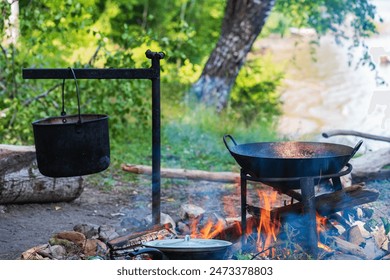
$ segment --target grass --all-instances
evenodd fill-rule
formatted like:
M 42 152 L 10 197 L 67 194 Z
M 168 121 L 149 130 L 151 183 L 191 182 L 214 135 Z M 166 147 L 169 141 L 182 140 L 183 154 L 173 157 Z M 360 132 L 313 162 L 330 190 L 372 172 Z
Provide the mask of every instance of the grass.
M 203 107 L 191 108 L 175 104 L 164 110 L 166 113 L 161 120 L 161 167 L 193 169 L 211 171 L 232 171 L 239 172 L 239 167 L 225 147 L 222 139 L 224 134 L 230 134 L 234 137 L 238 144 L 248 142 L 272 141 L 277 138 L 272 125 L 255 121 L 248 127 L 244 124 L 231 118 L 225 114 L 218 114 L 209 109 Z M 128 128 L 126 137 L 111 137 L 111 164 L 107 171 L 87 177 L 90 183 L 105 191 L 109 191 L 124 182 L 137 182 L 139 176 L 121 171 L 121 167 L 123 163 L 146 165 L 152 165 L 152 133 L 151 128 L 142 130 L 134 128 Z
M 164 116 L 161 125 L 161 163 L 163 167 L 178 168 L 196 169 L 212 171 L 229 171 L 235 168 L 235 162 L 224 145 L 222 138 L 225 134 L 232 134 L 238 143 L 264 141 L 270 141 L 276 138 L 271 125 L 262 123 L 254 123 L 249 127 L 235 121 L 223 114 L 218 114 L 210 110 L 203 107 L 194 109 L 186 108 L 179 112 L 170 112 L 170 116 Z M 151 165 L 152 154 L 151 129 L 147 131 L 129 131 L 129 140 L 119 143 L 115 143 L 112 150 L 114 166 L 123 163 L 141 164 Z

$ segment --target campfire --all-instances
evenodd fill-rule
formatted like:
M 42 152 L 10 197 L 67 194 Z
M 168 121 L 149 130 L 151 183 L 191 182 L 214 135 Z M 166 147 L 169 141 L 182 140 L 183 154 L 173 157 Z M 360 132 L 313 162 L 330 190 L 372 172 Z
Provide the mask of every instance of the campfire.
M 169 222 L 115 238 L 103 227 L 93 229 L 89 225 L 76 226 L 73 231 L 56 234 L 46 245 L 35 247 L 23 253 L 22 258 L 27 259 L 36 258 L 40 259 L 49 258 L 66 259 L 70 258 L 93 259 L 156 259 L 155 255 L 147 253 L 137 255 L 133 253 L 143 251 L 147 242 L 159 240 L 184 240 L 188 235 L 190 239 L 205 240 L 227 241 L 232 243 L 220 259 L 314 259 L 308 252 L 307 235 L 307 217 L 303 214 L 298 202 L 291 203 L 293 199 L 285 194 L 277 192 L 273 188 L 260 183 L 255 183 L 248 186 L 250 193 L 248 199 L 246 223 L 246 230 L 243 234 L 237 203 L 238 196 L 227 196 L 223 198 L 224 203 L 225 215 L 221 216 L 207 211 L 196 205 L 185 203 L 181 206 L 180 217 L 175 223 Z M 370 206 L 366 201 L 358 200 L 360 196 L 371 196 L 371 202 L 376 199 L 377 192 L 366 189 L 364 184 L 345 187 L 342 194 L 356 199 L 338 201 L 340 194 L 336 192 L 320 194 L 318 199 L 316 219 L 317 223 L 316 230 L 318 241 L 318 250 L 317 259 L 349 258 L 370 259 L 388 254 L 388 235 L 382 227 L 372 226 L 371 231 L 367 231 L 370 219 Z M 316 186 L 316 192 L 325 192 L 327 185 Z M 323 205 L 338 205 L 333 212 Z M 65 248 L 61 255 L 57 252 L 59 246 Z M 240 190 L 239 186 L 236 191 Z
M 271 149 L 276 148 L 279 169 L 272 170 L 272 174 L 255 172 L 265 163 L 248 163 L 238 176 L 234 176 L 233 181 L 237 187 L 235 196 L 228 195 L 222 199 L 225 207 L 223 215 L 208 212 L 200 207 L 189 203 L 183 203 L 179 212 L 179 220 L 170 219 L 159 224 L 149 224 L 148 228 L 117 237 L 106 233 L 100 228 L 94 231 L 98 233 L 91 237 L 85 226 L 80 226 L 71 231 L 55 235 L 46 247 L 33 248 L 22 255 L 23 259 L 38 258 L 67 258 L 71 253 L 82 259 L 98 258 L 105 259 L 294 259 L 338 259 L 342 258 L 375 259 L 389 254 L 389 224 L 379 225 L 371 222 L 372 213 L 366 205 L 378 199 L 379 192 L 368 188 L 362 183 L 352 185 L 351 180 L 345 180 L 350 174 L 353 166 L 348 162 L 360 146 L 361 141 L 353 148 L 345 146 L 290 142 L 288 146 L 305 147 L 302 159 L 300 150 L 293 158 L 293 165 L 288 159 L 279 158 L 282 146 L 269 144 Z M 343 155 L 343 162 L 337 165 L 336 169 L 321 169 L 310 161 L 317 153 L 324 153 L 324 158 L 318 157 L 320 165 L 331 165 L 332 160 L 330 148 Z M 240 152 L 240 147 L 231 136 L 224 138 L 226 146 L 232 154 Z M 282 171 L 286 168 L 300 166 L 309 159 L 305 170 L 295 169 L 288 176 Z M 59 256 L 55 255 L 53 249 L 63 247 L 66 252 Z M 230 148 L 226 142 L 228 137 L 235 144 Z M 242 160 L 248 156 L 244 155 L 237 162 L 243 165 Z M 260 160 L 268 160 L 273 157 L 269 155 Z M 246 170 L 251 167 L 255 166 L 255 170 Z M 265 165 L 273 165 L 272 160 Z M 312 148 L 315 152 L 307 150 Z

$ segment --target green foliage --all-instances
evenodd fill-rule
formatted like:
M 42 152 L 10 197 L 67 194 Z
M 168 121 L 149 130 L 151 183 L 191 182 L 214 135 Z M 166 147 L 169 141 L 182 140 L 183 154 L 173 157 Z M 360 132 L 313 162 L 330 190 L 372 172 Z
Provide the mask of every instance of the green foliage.
M 49 80 L 23 80 L 21 70 L 26 67 L 45 68 L 65 68 L 70 66 L 79 68 L 110 67 L 120 68 L 149 67 L 150 63 L 144 54 L 147 49 L 166 52 L 166 57 L 162 62 L 163 161 L 165 165 L 214 170 L 222 170 L 235 165 L 222 143 L 222 136 L 226 133 L 233 134 L 239 142 L 263 140 L 276 137 L 267 131 L 273 128 L 273 118 L 279 114 L 280 103 L 277 89 L 283 77 L 282 73 L 266 59 L 248 62 L 240 74 L 233 92 L 229 110 L 218 115 L 201 107 L 190 109 L 183 104 L 184 94 L 189 87 L 200 76 L 202 68 L 218 39 L 226 0 L 169 0 L 165 1 L 149 0 L 43 0 L 39 1 L 20 1 L 20 37 L 16 45 L 6 45 L 0 40 L 0 142 L 14 144 L 33 144 L 31 122 L 37 119 L 58 115 L 61 110 L 61 81 Z M 150 95 L 151 87 L 148 81 L 135 80 L 129 81 L 117 80 L 79 80 L 82 109 L 82 113 L 104 113 L 110 116 L 110 130 L 113 158 L 119 162 L 149 163 L 151 159 Z M 356 15 L 351 23 L 356 38 L 367 36 L 373 31 L 372 20 L 375 9 L 364 0 L 356 1 L 321 1 L 276 0 L 276 13 L 272 13 L 265 32 L 285 32 L 290 25 L 315 27 L 320 34 L 330 30 L 343 37 L 344 33 L 337 32 L 341 23 L 350 12 Z M 74 81 L 68 80 L 66 84 L 66 110 L 69 115 L 77 112 Z M 3 20 L 10 16 L 9 1 L 0 1 L 0 11 Z M 0 19 L 0 38 L 5 38 L 5 22 Z
M 329 33 L 333 35 L 336 43 L 341 45 L 345 43 L 349 43 L 349 55 L 352 62 L 353 54 L 353 49 L 359 48 L 363 48 L 363 54 L 359 59 L 356 66 L 368 64 L 373 67 L 368 54 L 368 48 L 363 40 L 372 35 L 377 33 L 375 22 L 377 18 L 376 7 L 368 0 L 349 0 L 345 1 L 333 0 L 321 0 L 317 1 L 303 0 L 280 0 L 276 2 L 275 11 L 284 15 L 294 27 L 312 27 L 317 33 L 319 37 Z M 378 21 L 383 21 L 380 17 Z
M 231 112 L 235 117 L 237 119 L 243 122 L 248 126 L 253 122 L 272 123 L 275 117 L 281 114 L 281 103 L 278 88 L 281 84 L 282 80 L 284 76 L 282 71 L 272 64 L 269 56 L 265 56 L 248 61 L 241 70 L 237 78 L 236 83 L 233 88 L 230 101 Z

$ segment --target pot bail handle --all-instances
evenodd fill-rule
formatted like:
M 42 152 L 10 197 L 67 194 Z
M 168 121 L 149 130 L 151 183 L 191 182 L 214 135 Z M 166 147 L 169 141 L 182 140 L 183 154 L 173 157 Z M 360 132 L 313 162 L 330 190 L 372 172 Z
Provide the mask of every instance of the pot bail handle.
M 80 97 L 78 84 L 76 76 L 74 71 L 73 68 L 69 67 L 69 68 L 71 71 L 75 82 L 76 88 L 77 97 L 78 111 L 78 124 L 81 124 L 81 116 L 80 101 Z
M 235 146 L 237 146 L 237 144 L 233 137 L 231 135 L 227 134 L 223 136 L 223 140 L 226 147 L 229 151 L 230 152 L 232 152 L 227 143 L 227 140 L 225 139 L 229 138 L 232 141 Z
M 76 85 L 77 100 L 78 110 L 78 120 L 77 124 L 81 124 L 81 116 L 80 101 L 80 97 L 78 84 L 76 76 L 74 71 L 73 68 L 69 67 L 68 68 L 71 72 Z M 65 107 L 65 79 L 63 79 L 62 88 L 62 107 L 61 116 L 65 117 L 66 116 Z M 65 123 L 67 122 L 66 118 L 63 118 L 63 123 Z
M 65 116 L 66 115 L 65 108 L 65 102 L 64 98 L 65 92 L 64 94 L 65 90 L 65 79 L 63 79 L 62 84 L 62 107 L 61 116 Z M 63 122 L 66 122 L 66 119 L 63 119 Z

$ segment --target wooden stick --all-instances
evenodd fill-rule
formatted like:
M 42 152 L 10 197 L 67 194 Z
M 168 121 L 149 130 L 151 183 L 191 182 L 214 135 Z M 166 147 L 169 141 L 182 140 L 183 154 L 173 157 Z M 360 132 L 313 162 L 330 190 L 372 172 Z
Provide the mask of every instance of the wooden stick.
M 170 178 L 182 179 L 199 180 L 214 181 L 218 182 L 235 183 L 240 183 L 240 174 L 233 172 L 213 172 L 198 170 L 179 169 L 169 168 L 161 168 L 161 177 Z M 132 173 L 139 174 L 152 175 L 152 168 L 149 166 L 142 165 L 122 164 L 122 170 Z
M 373 140 L 388 142 L 390 142 L 390 137 L 388 137 L 376 135 L 365 133 L 360 132 L 352 130 L 333 130 L 326 132 L 322 133 L 322 136 L 326 138 L 330 138 L 328 137 L 343 135 L 356 136 Z

